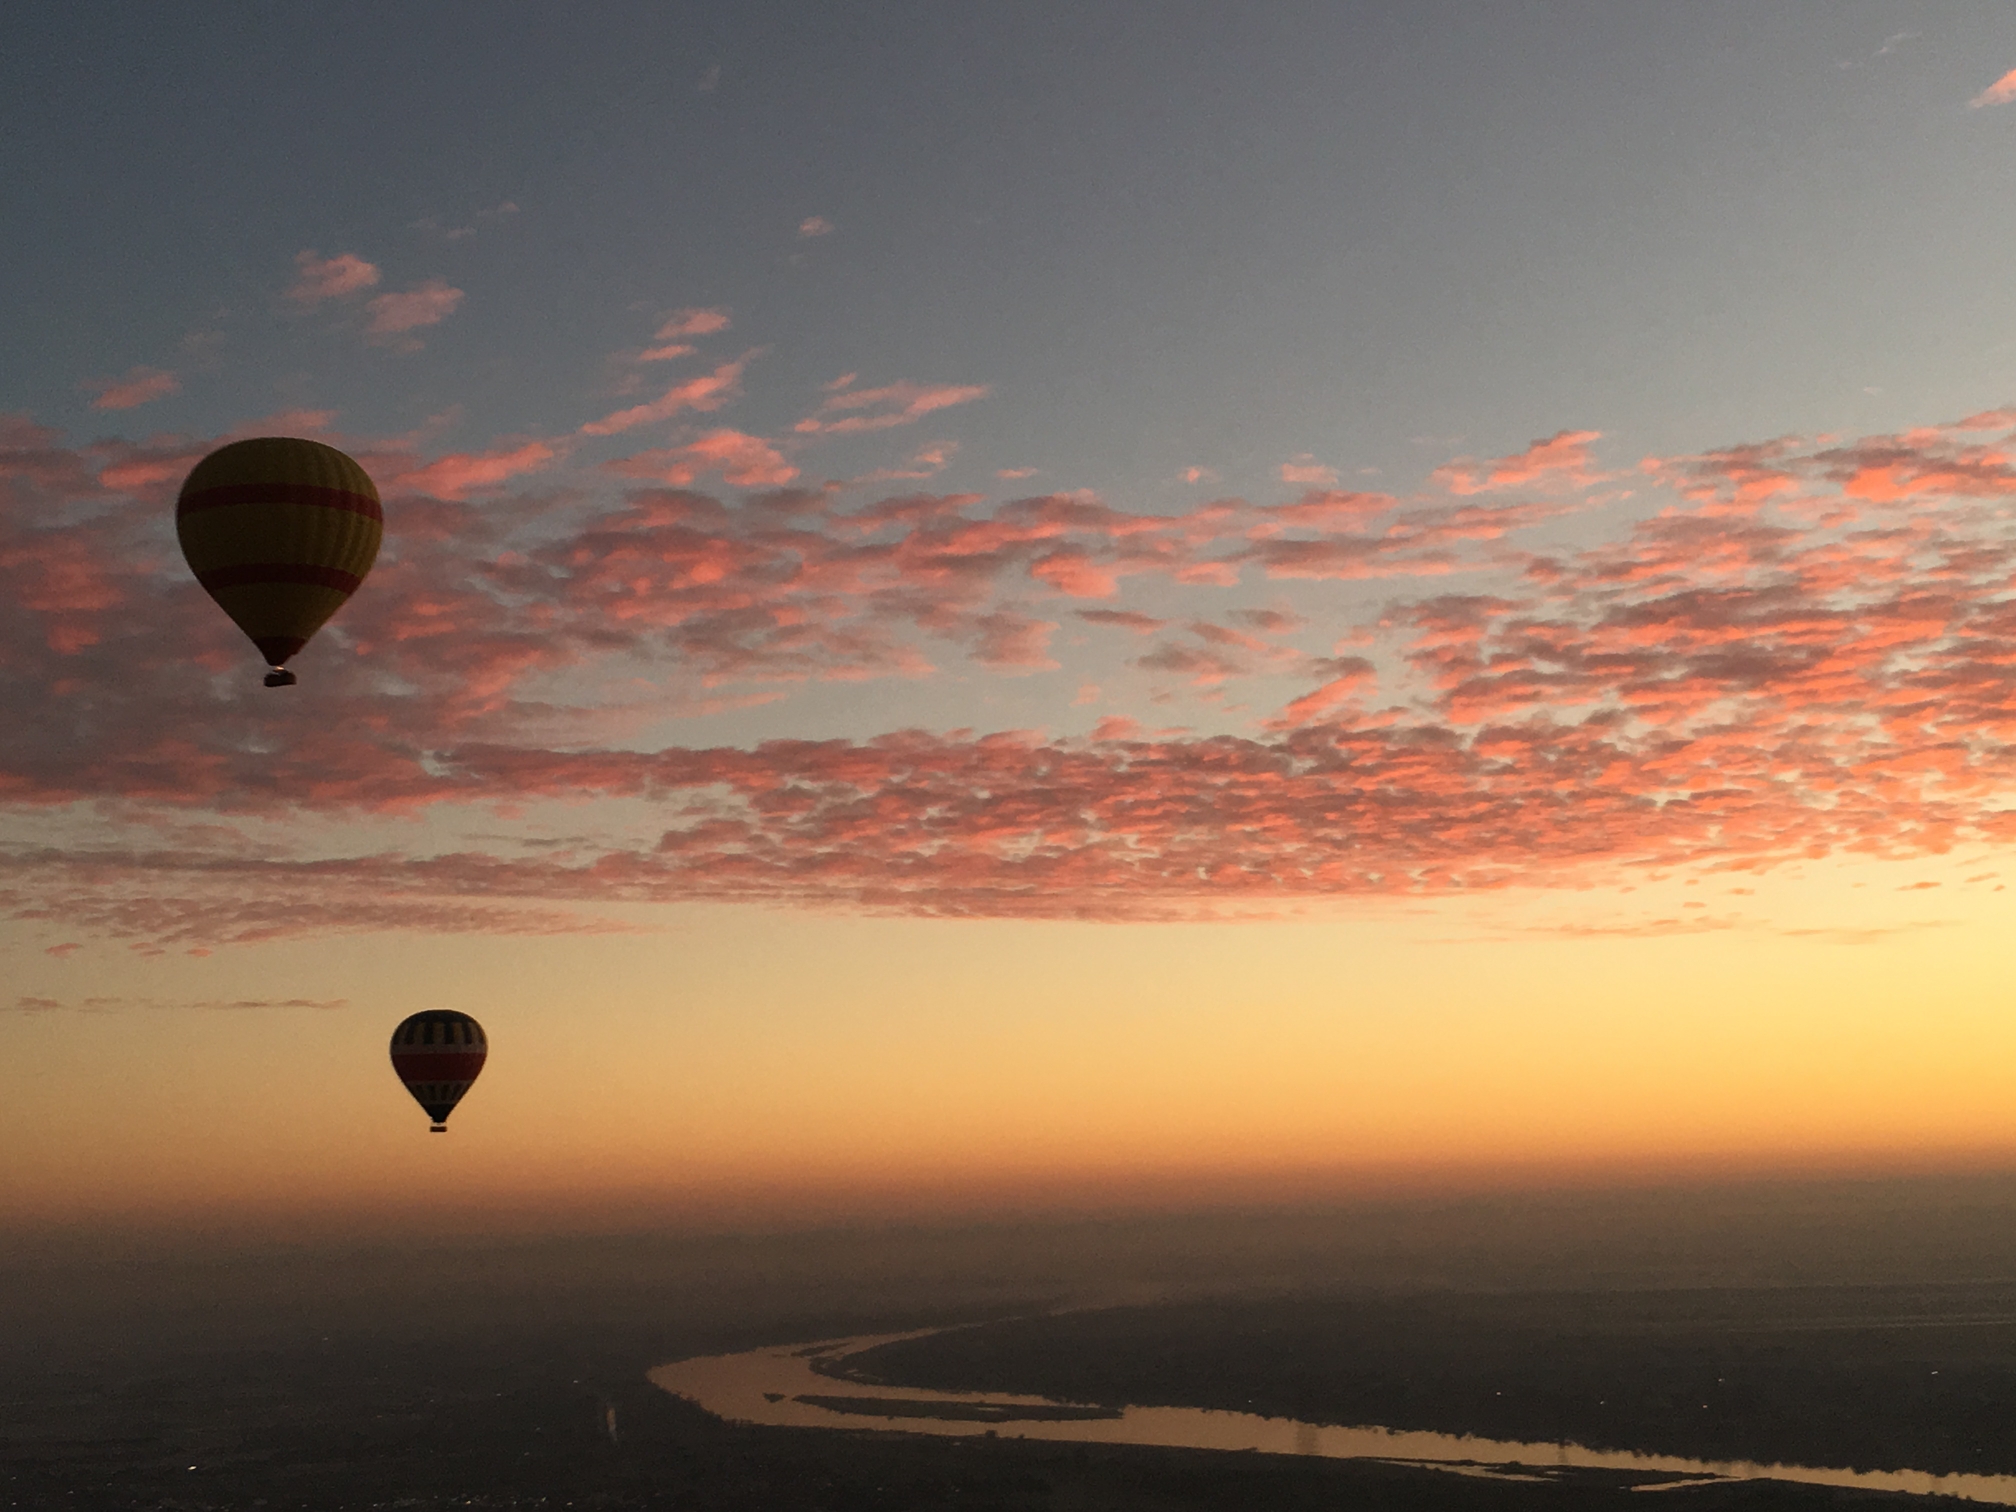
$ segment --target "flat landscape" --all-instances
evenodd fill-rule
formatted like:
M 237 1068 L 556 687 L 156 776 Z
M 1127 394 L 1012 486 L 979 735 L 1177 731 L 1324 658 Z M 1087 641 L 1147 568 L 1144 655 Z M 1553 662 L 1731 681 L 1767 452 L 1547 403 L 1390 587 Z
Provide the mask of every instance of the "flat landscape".
M 267 1245 L 201 1256 L 115 1243 L 15 1257 L 0 1265 L 0 1507 L 10 1512 L 350 1512 L 354 1509 L 564 1508 L 859 1512 L 1411 1508 L 1645 1511 L 1634 1485 L 1672 1479 L 1527 1466 L 1511 1481 L 1364 1461 L 1020 1441 L 1006 1420 L 957 1439 L 906 1435 L 864 1415 L 841 1431 L 726 1424 L 648 1383 L 648 1369 L 685 1357 L 932 1327 L 955 1330 L 849 1359 L 888 1388 L 835 1379 L 834 1394 L 901 1397 L 916 1386 L 1049 1396 L 1099 1405 L 1160 1401 L 1549 1441 L 1560 1434 L 1691 1455 L 1776 1451 L 1807 1462 L 2006 1471 L 2016 1288 L 1965 1277 L 2009 1272 L 2006 1184 L 1745 1190 L 1682 1204 L 1619 1198 L 960 1228 L 298 1249 Z M 1901 1499 L 1763 1481 L 1673 1488 L 1683 1507 L 1818 1507 Z
M 361 1346 L 296 1356 L 233 1357 L 115 1381 L 42 1382 L 31 1403 L 11 1395 L 0 1506 L 34 1512 L 71 1507 L 99 1512 L 351 1512 L 355 1509 L 570 1508 L 620 1512 L 923 1512 L 955 1508 L 999 1512 L 1196 1512 L 1239 1507 L 1469 1512 L 1578 1512 L 1642 1507 L 1629 1487 L 1662 1479 L 1591 1472 L 1515 1480 L 1470 1478 L 1406 1466 L 1261 1455 L 1046 1444 L 1005 1438 L 927 1439 L 881 1431 L 845 1432 L 734 1427 L 647 1385 L 620 1353 L 564 1361 L 534 1340 L 476 1350 L 411 1352 Z M 1686 1508 L 1805 1508 L 1917 1501 L 1763 1482 L 1677 1488 Z
M 940 1389 L 1038 1394 L 1072 1402 L 1217 1408 L 1343 1425 L 1373 1425 L 1691 1457 L 1842 1468 L 2012 1474 L 2016 1461 L 2016 1285 L 1963 1283 L 1938 1286 L 1838 1286 L 1317 1297 L 1221 1301 L 1089 1311 L 997 1322 L 884 1345 L 846 1361 L 859 1380 Z

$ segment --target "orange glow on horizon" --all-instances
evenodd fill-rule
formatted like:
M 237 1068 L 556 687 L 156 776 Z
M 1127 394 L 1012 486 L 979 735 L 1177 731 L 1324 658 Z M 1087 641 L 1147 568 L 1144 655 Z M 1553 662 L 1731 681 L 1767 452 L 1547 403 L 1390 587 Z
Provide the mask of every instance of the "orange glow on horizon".
M 647 1212 L 763 1223 L 866 1213 L 1160 1205 L 1633 1179 L 1650 1172 L 1989 1167 L 2016 1162 L 2016 1022 L 2004 1011 L 1999 942 L 2006 895 L 1928 878 L 1926 865 L 1870 862 L 1716 883 L 1707 909 L 1701 879 L 1673 879 L 1644 891 L 1397 905 L 1297 923 L 1119 926 L 872 920 L 719 908 L 672 916 L 667 933 L 511 944 L 390 939 L 367 955 L 314 944 L 272 946 L 207 963 L 145 962 L 128 973 L 164 1001 L 174 980 L 309 979 L 344 1008 L 234 1009 L 133 1005 L 12 1016 L 15 1063 L 38 1066 L 30 1092 L 6 1109 L 6 1207 L 21 1223 L 260 1211 L 379 1221 L 431 1207 L 513 1225 Z M 444 1137 L 431 1137 L 385 1063 L 384 1036 L 407 1008 L 431 1002 L 475 1012 L 491 1035 L 491 1062 Z M 1737 905 L 1768 926 L 1690 928 L 1688 920 Z M 1892 919 L 1888 932 L 1856 933 L 1863 917 Z M 1801 911 L 1834 921 L 1816 936 Z

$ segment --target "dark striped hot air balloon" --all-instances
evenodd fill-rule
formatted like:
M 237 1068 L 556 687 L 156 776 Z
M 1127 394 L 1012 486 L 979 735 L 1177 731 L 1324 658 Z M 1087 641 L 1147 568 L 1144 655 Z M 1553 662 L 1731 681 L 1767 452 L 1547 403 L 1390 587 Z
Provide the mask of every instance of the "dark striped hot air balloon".
M 411 1015 L 397 1026 L 391 1040 L 390 1051 L 394 1072 L 430 1117 L 432 1132 L 444 1132 L 447 1118 L 483 1068 L 488 1046 L 482 1027 L 469 1015 L 449 1010 L 431 1010 Z
M 382 513 L 376 488 L 362 468 L 343 452 L 309 439 L 266 436 L 229 444 L 201 459 L 185 481 L 176 505 L 177 532 L 186 560 L 202 586 L 256 645 L 272 669 L 264 679 L 268 687 L 292 685 L 297 679 L 284 666 L 358 587 L 376 559 L 382 535 Z

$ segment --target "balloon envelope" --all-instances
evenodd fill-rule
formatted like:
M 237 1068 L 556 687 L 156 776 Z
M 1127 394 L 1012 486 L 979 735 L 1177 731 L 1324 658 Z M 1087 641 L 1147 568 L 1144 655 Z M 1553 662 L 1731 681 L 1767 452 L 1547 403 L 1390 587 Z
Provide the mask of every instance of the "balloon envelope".
M 393 1033 L 390 1049 L 393 1070 L 430 1117 L 433 1132 L 444 1132 L 446 1119 L 481 1071 L 487 1055 L 487 1042 L 481 1026 L 467 1014 L 448 1010 L 432 1010 L 415 1014 L 402 1021 Z
M 334 448 L 303 438 L 267 437 L 234 442 L 202 458 L 183 483 L 176 509 L 177 533 L 187 562 L 202 586 L 261 651 L 273 669 L 268 686 L 293 682 L 281 669 L 358 587 L 374 562 L 382 538 L 382 513 L 376 487 L 356 461 Z

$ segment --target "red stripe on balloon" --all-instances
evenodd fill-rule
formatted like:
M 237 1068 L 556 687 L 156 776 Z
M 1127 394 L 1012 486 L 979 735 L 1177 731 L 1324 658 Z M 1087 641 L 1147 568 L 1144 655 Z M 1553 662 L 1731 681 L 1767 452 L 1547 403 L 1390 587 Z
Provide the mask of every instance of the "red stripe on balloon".
M 251 585 L 292 584 L 327 587 L 349 594 L 355 592 L 362 580 L 358 575 L 333 567 L 288 563 L 255 563 L 223 567 L 197 573 L 198 582 L 208 591 Z
M 417 1051 L 393 1054 L 392 1060 L 395 1072 L 403 1082 L 411 1083 L 472 1081 L 478 1075 L 486 1059 L 485 1053 Z
M 288 503 L 312 505 L 358 513 L 381 522 L 383 518 L 380 502 L 371 496 L 346 490 L 309 484 L 276 482 L 220 485 L 178 498 L 177 517 L 204 510 L 242 504 Z

